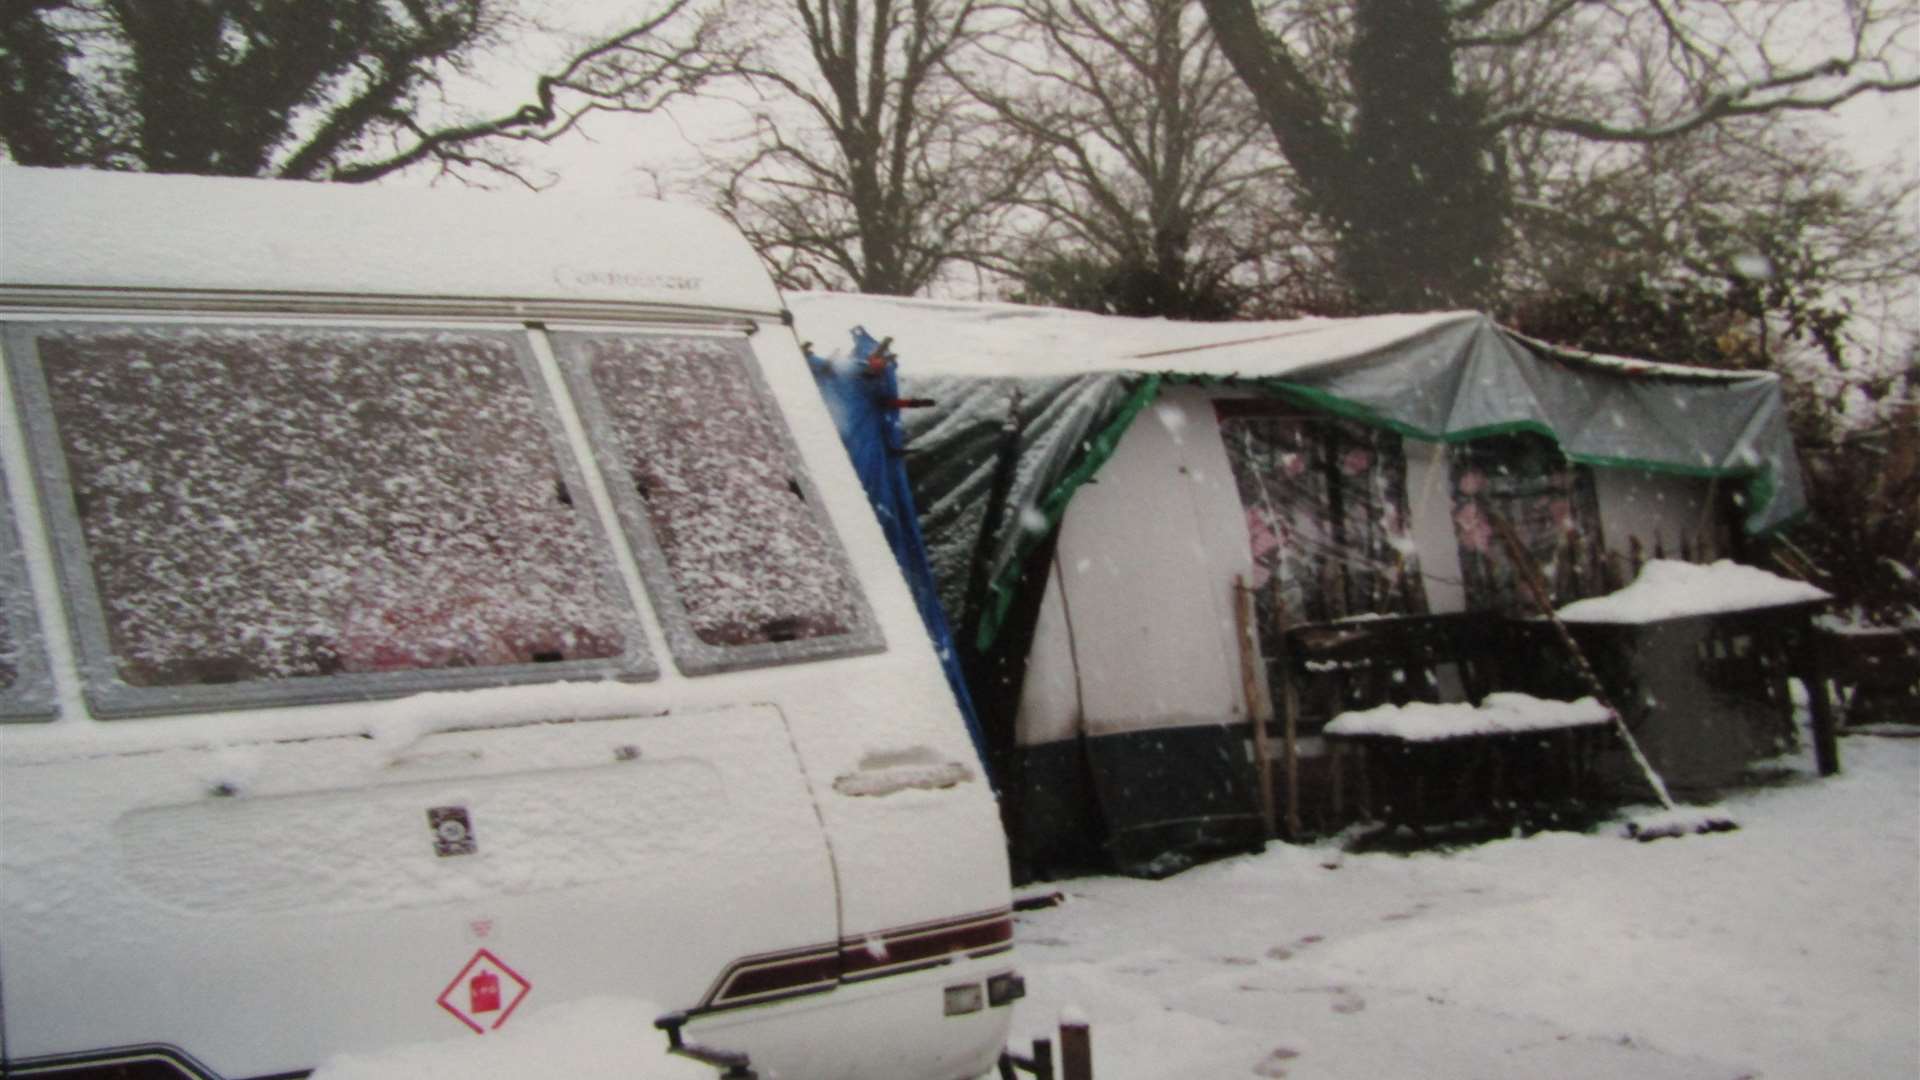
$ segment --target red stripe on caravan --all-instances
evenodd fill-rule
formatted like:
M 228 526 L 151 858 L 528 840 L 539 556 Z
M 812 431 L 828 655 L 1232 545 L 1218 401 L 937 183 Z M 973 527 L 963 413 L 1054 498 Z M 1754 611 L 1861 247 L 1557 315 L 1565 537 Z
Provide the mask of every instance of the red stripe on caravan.
M 897 973 L 952 959 L 954 954 L 986 954 L 1010 947 L 1013 933 L 1010 908 L 886 931 L 877 934 L 843 939 L 840 950 L 844 979 L 862 979 Z
M 738 959 L 730 963 L 701 1002 L 700 1009 L 719 1008 L 747 1004 L 780 996 L 831 989 L 839 977 L 839 955 L 832 946 L 820 945 Z
M 799 994 L 825 991 L 842 981 L 873 979 L 948 962 L 960 955 L 986 956 L 1012 948 L 1013 928 L 1010 908 L 1001 909 L 890 929 L 844 939 L 840 942 L 756 955 L 731 961 L 702 1000 L 697 1011 L 731 1008 Z

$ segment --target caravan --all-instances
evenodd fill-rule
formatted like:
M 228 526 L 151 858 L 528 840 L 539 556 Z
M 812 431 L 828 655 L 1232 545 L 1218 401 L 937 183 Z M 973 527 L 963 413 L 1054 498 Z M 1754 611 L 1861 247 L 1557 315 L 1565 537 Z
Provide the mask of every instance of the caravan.
M 0 172 L 0 601 L 0 1075 L 26 1077 L 301 1077 L 332 1055 L 456 1037 L 486 1038 L 546 1008 L 601 997 L 658 1005 L 676 1043 L 747 1057 L 764 1076 L 952 1080 L 991 1068 L 1016 994 L 1005 852 L 992 795 L 919 622 L 781 316 L 781 301 L 745 241 L 716 218 L 645 203 L 7 168 Z

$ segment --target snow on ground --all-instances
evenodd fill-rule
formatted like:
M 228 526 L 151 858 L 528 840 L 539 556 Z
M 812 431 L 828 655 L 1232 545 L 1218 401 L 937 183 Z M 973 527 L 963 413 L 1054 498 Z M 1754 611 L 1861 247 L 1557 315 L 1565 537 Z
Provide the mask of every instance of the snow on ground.
M 1063 906 L 1019 915 L 1017 955 L 1031 995 L 1015 1007 L 1015 1046 L 1049 1033 L 1062 1014 L 1079 1013 L 1092 1025 L 1096 1080 L 1213 1080 L 1217 1078 L 1496 1080 L 1784 1080 L 1788 1078 L 1914 1078 L 1920 1065 L 1920 739 L 1860 736 L 1842 742 L 1844 774 L 1821 781 L 1804 760 L 1780 762 L 1780 778 L 1727 797 L 1721 809 L 1741 823 L 1739 831 L 1636 844 L 1607 827 L 1590 834 L 1551 833 L 1417 855 L 1343 853 L 1336 844 L 1280 845 L 1155 882 L 1099 876 L 1062 882 Z M 713 1071 L 663 1056 L 651 1004 L 604 999 L 530 1013 L 511 1030 L 329 1061 L 315 1080 L 520 1080 L 534 1076 L 699 1080 Z
M 1785 778 L 1728 796 L 1721 808 L 1742 824 L 1739 831 L 1636 844 L 1605 828 L 1590 835 L 1547 833 L 1444 852 L 1351 855 L 1334 845 L 1286 846 L 1213 864 L 1161 881 L 1087 877 L 1059 884 L 1067 903 L 1019 916 L 1018 953 L 1031 995 L 1016 1007 L 1016 1045 L 1048 1033 L 1064 1008 L 1090 1020 L 1097 1080 L 1257 1077 L 1470 1080 L 1914 1078 L 1920 1067 L 1920 739 L 1857 737 L 1842 742 L 1844 774 L 1820 781 L 1809 762 L 1790 761 Z

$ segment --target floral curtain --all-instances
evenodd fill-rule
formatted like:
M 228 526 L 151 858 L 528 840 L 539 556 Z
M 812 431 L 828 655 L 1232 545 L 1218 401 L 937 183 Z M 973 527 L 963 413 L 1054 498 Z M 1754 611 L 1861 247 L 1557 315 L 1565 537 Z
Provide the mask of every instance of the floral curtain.
M 1418 613 L 1426 609 L 1408 520 L 1404 457 L 1397 434 L 1322 414 L 1297 414 L 1269 402 L 1217 401 L 1223 436 L 1245 511 L 1254 563 L 1254 584 L 1262 626 L 1316 622 L 1369 613 Z
M 1495 514 L 1509 522 L 1546 582 L 1555 605 L 1609 591 L 1597 497 L 1591 469 L 1569 463 L 1554 442 L 1541 436 L 1523 433 L 1477 440 L 1452 446 L 1453 517 L 1469 609 L 1532 614 L 1535 605 L 1523 588 L 1514 563 L 1493 526 Z

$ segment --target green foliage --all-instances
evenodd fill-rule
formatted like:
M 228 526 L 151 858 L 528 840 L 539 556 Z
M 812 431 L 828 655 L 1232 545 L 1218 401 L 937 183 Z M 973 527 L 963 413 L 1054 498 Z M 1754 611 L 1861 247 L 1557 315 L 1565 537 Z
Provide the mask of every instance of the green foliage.
M 1837 295 L 1829 261 L 1817 251 L 1807 232 L 1814 219 L 1773 217 L 1735 232 L 1710 223 L 1697 229 L 1686 265 L 1676 265 L 1663 281 L 1641 273 L 1588 288 L 1559 290 L 1520 299 L 1500 314 L 1503 320 L 1528 335 L 1597 352 L 1724 369 L 1776 371 L 1784 376 L 1795 434 L 1801 440 L 1827 441 L 1835 435 L 1841 403 L 1816 389 L 1816 382 L 1792 362 L 1813 353 L 1835 371 L 1848 368 L 1844 334 L 1852 313 L 1849 304 Z
M 1772 370 L 1781 376 L 1793 431 L 1806 471 L 1810 517 L 1751 556 L 1770 558 L 1789 572 L 1825 587 L 1867 622 L 1893 625 L 1920 617 L 1920 416 L 1912 402 L 1920 399 L 1920 355 L 1910 356 L 1904 371 L 1855 371 L 1843 337 L 1852 313 L 1835 295 L 1829 265 L 1788 229 L 1760 235 L 1717 276 L 1682 276 L 1663 284 L 1636 277 L 1600 289 L 1538 296 L 1503 314 L 1503 321 L 1532 336 L 1593 351 L 1725 369 Z M 1886 422 L 1855 431 L 1844 430 L 1845 396 L 1851 393 L 1888 406 Z M 1696 241 L 1702 248 L 1725 239 L 1704 235 Z
M 1237 318 L 1248 296 L 1220 275 L 1201 273 L 1184 267 L 1170 270 L 1137 262 L 1108 262 L 1084 253 L 1049 256 L 1023 269 L 1019 288 L 1012 297 L 1018 302 L 1047 305 L 1114 315 L 1159 317 L 1195 321 L 1219 321 Z
M 1883 425 L 1822 445 L 1802 445 L 1807 474 L 1811 517 L 1780 541 L 1773 554 L 1790 568 L 1833 592 L 1865 623 L 1890 626 L 1920 624 L 1920 405 L 1908 404 Z M 1920 401 L 1920 360 L 1916 360 L 1903 375 L 1909 402 Z
M 451 63 L 487 39 L 493 0 L 417 0 L 401 5 L 372 0 L 30 0 L 9 3 L 0 20 L 0 142 L 16 162 L 32 165 L 93 167 L 219 175 L 320 175 L 376 130 L 405 128 L 419 92 L 434 82 L 436 64 Z
M 48 16 L 59 4 L 12 2 L 0 7 L 0 140 L 15 160 L 28 164 L 73 161 L 108 161 L 111 157 L 111 134 L 117 118 L 103 108 L 95 89 L 75 73 L 80 51 L 76 42 L 56 29 Z

